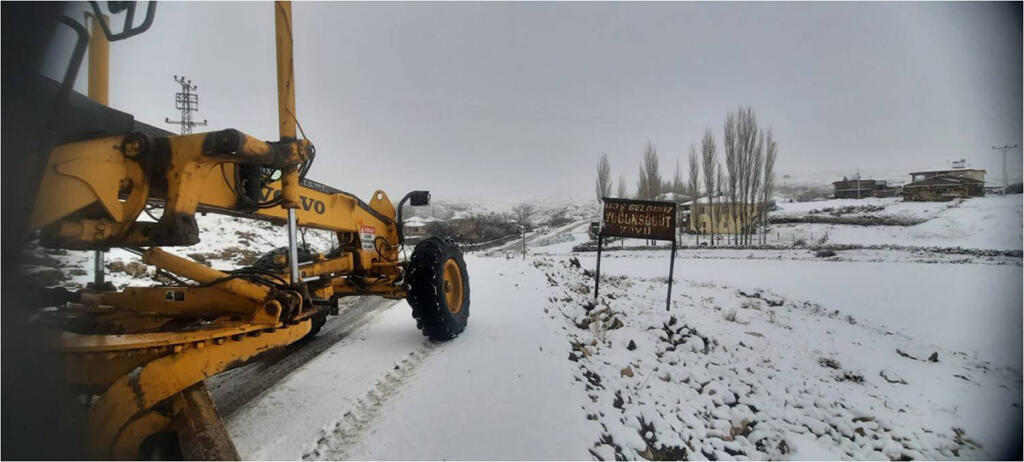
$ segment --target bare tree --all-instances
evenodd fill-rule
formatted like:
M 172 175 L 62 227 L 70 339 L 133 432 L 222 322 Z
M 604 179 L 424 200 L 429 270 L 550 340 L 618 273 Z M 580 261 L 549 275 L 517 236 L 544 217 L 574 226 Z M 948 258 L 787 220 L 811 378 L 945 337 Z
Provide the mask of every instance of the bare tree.
M 622 198 L 627 198 L 627 186 L 625 177 L 621 174 L 618 183 L 617 193 L 617 197 Z
M 638 199 L 647 200 L 653 200 L 661 193 L 662 183 L 662 179 L 660 174 L 656 147 L 649 141 L 646 146 L 640 167 L 640 172 L 638 184 Z
M 753 159 L 753 155 L 757 142 L 757 136 L 756 119 L 751 109 L 741 107 L 738 112 L 737 123 L 737 131 L 740 147 L 738 159 L 739 175 L 738 187 L 739 191 L 739 203 L 737 207 L 739 239 L 740 246 L 746 244 L 746 239 L 750 186 L 751 166 Z
M 684 195 L 686 187 L 683 180 L 680 164 L 677 158 L 673 179 L 671 185 L 671 192 L 677 195 Z
M 535 205 L 523 202 L 515 205 L 512 210 L 514 216 L 519 224 L 528 229 L 531 225 L 532 219 L 536 212 Z
M 689 194 L 695 199 L 699 198 L 700 194 L 700 165 L 698 162 L 698 155 L 695 146 L 691 145 L 689 149 L 688 189 Z
M 698 223 L 694 221 L 697 215 L 699 198 L 700 197 L 699 190 L 700 167 L 698 163 L 698 155 L 695 147 L 692 143 L 689 148 L 688 169 L 688 189 L 692 199 L 690 209 L 690 221 L 693 228 L 698 230 L 697 239 L 697 243 L 699 246 L 699 232 Z
M 773 194 L 775 179 L 774 167 L 777 156 L 777 145 L 774 139 L 772 130 L 769 128 L 766 135 L 766 151 L 763 172 L 762 201 L 761 209 L 762 217 L 762 244 L 766 244 L 767 240 L 768 208 L 771 202 Z
M 749 204 L 755 193 L 752 189 L 754 172 L 757 165 L 755 152 L 763 141 L 759 136 L 756 117 L 752 109 L 740 107 L 737 112 L 727 114 L 724 133 L 725 137 L 726 165 L 729 172 L 729 196 L 732 203 L 730 211 L 736 227 L 733 242 L 737 244 L 744 243 L 750 224 Z
M 706 128 L 701 141 L 701 157 L 704 175 L 704 186 L 708 196 L 708 204 L 710 216 L 712 224 L 711 228 L 710 241 L 711 245 L 715 245 L 715 227 L 717 212 L 713 202 L 714 198 L 716 171 L 716 166 L 718 165 L 717 150 L 714 137 L 710 128 Z M 696 153 L 693 154 L 694 161 L 696 161 Z M 721 172 L 717 171 L 719 177 Z
M 722 188 L 724 183 L 723 176 L 723 169 L 721 164 L 718 164 L 715 175 L 715 191 L 713 194 L 709 194 L 709 203 L 716 208 L 715 218 L 721 220 L 719 214 L 723 213 L 722 207 L 723 193 Z M 719 244 L 721 244 L 722 237 L 716 234 Z M 717 200 L 719 206 L 714 206 Z
M 748 225 L 746 232 L 747 245 L 752 244 L 757 222 L 760 217 L 760 210 L 757 205 L 759 201 L 761 193 L 761 184 L 764 159 L 764 151 L 765 135 L 762 129 L 758 136 L 758 140 L 754 151 L 752 154 L 752 161 L 748 168 L 749 172 L 748 190 L 750 206 L 754 208 L 749 212 L 745 210 L 745 216 L 751 221 Z
M 597 197 L 597 201 L 601 202 L 603 198 L 611 195 L 612 182 L 611 177 L 610 165 L 606 154 L 603 154 L 599 161 L 597 168 L 597 177 L 595 186 L 595 190 Z
M 736 114 L 731 112 L 727 114 L 723 132 L 723 144 L 726 156 L 725 163 L 728 175 L 728 182 L 726 186 L 726 190 L 730 202 L 734 205 L 737 200 L 737 185 L 739 173 L 738 162 L 739 151 L 740 149 L 737 139 Z M 734 206 L 726 210 L 729 214 L 731 219 L 735 219 Z M 735 235 L 733 235 L 733 243 L 736 243 Z

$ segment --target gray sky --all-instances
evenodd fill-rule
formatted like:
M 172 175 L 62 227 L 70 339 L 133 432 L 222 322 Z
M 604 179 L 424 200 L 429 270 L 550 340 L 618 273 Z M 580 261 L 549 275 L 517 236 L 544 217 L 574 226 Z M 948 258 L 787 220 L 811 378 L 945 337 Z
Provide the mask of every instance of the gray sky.
M 773 127 L 780 145 L 779 171 L 799 175 L 814 172 L 890 168 L 899 171 L 935 166 L 961 157 L 999 177 L 1002 169 L 993 145 L 1022 143 L 1022 33 L 1020 4 L 937 3 L 756 3 L 557 3 L 480 4 L 468 3 L 295 3 L 294 11 L 298 118 L 319 152 L 312 177 L 366 197 L 378 187 L 397 197 L 412 189 L 431 189 L 437 197 L 535 197 L 562 194 L 585 199 L 593 195 L 594 166 L 601 153 L 609 154 L 615 178 L 624 173 L 632 191 L 644 143 L 655 142 L 668 178 L 678 158 L 685 168 L 687 148 L 710 126 L 720 142 L 725 113 L 739 105 L 752 105 L 763 125 Z M 153 124 L 174 117 L 172 74 L 185 74 L 199 85 L 202 118 L 209 119 L 211 129 L 233 127 L 265 139 L 277 139 L 273 11 L 271 3 L 160 3 L 153 27 L 145 34 L 111 45 L 111 104 Z M 1021 176 L 1020 149 L 1012 153 L 1014 176 Z M 77 87 L 85 92 L 84 71 Z

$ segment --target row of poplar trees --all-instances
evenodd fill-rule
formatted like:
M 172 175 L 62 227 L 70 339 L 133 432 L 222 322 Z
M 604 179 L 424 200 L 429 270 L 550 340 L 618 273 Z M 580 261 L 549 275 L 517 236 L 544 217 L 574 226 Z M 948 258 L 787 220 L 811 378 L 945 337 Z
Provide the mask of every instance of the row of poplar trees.
M 728 113 L 725 120 L 722 141 L 724 153 L 724 166 L 720 161 L 717 141 L 711 129 L 705 129 L 698 148 L 696 144 L 690 145 L 688 178 L 684 180 L 678 159 L 672 181 L 664 181 L 659 170 L 658 156 L 654 143 L 648 142 L 641 159 L 635 199 L 654 200 L 664 193 L 671 192 L 675 194 L 712 202 L 711 217 L 713 222 L 720 221 L 719 213 L 727 213 L 732 222 L 738 224 L 739 232 L 722 236 L 718 235 L 713 226 L 709 234 L 710 244 L 730 243 L 734 245 L 752 245 L 756 237 L 759 244 L 765 244 L 767 237 L 767 214 L 775 187 L 775 166 L 778 149 L 772 130 L 759 128 L 756 115 L 750 107 L 740 107 L 737 111 Z M 605 153 L 598 163 L 595 190 L 598 201 L 612 196 L 611 166 Z M 625 177 L 619 175 L 616 197 L 629 197 Z M 719 206 L 722 204 L 752 204 L 756 213 L 745 213 L 749 206 Z

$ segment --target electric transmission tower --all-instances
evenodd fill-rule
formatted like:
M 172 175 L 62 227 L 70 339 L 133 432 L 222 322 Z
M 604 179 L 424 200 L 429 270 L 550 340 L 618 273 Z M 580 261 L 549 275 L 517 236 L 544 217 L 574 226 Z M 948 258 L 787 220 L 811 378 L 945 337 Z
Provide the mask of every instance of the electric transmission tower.
M 207 126 L 207 120 L 205 119 L 201 122 L 193 121 L 192 113 L 199 110 L 198 94 L 196 92 L 197 86 L 192 84 L 192 81 L 183 76 L 174 75 L 174 79 L 181 87 L 181 92 L 175 93 L 175 108 L 181 111 L 180 120 L 176 121 L 165 118 L 165 123 L 180 125 L 180 134 L 184 135 L 192 133 L 192 127 L 197 126 Z

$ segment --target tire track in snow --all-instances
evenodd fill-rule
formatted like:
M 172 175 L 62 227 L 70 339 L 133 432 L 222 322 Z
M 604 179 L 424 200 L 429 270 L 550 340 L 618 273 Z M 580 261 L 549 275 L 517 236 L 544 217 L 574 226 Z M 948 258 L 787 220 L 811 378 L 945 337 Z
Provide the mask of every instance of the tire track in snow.
M 346 306 L 339 315 L 329 317 L 323 329 L 318 335 L 266 353 L 257 360 L 239 368 L 227 371 L 207 380 L 207 385 L 221 415 L 228 418 L 239 410 L 243 405 L 261 394 L 271 389 L 291 373 L 305 365 L 367 323 L 378 314 L 395 304 L 392 300 L 361 297 L 350 301 L 346 300 Z
M 320 438 L 316 442 L 313 448 L 303 454 L 302 460 L 341 460 L 348 459 L 348 450 L 361 440 L 365 432 L 378 417 L 383 407 L 417 371 L 424 361 L 439 347 L 430 341 L 425 341 L 422 347 L 409 353 L 407 357 L 394 365 L 393 369 L 382 376 L 369 391 L 356 401 L 352 409 L 344 413 L 341 419 L 330 424 L 322 429 Z

